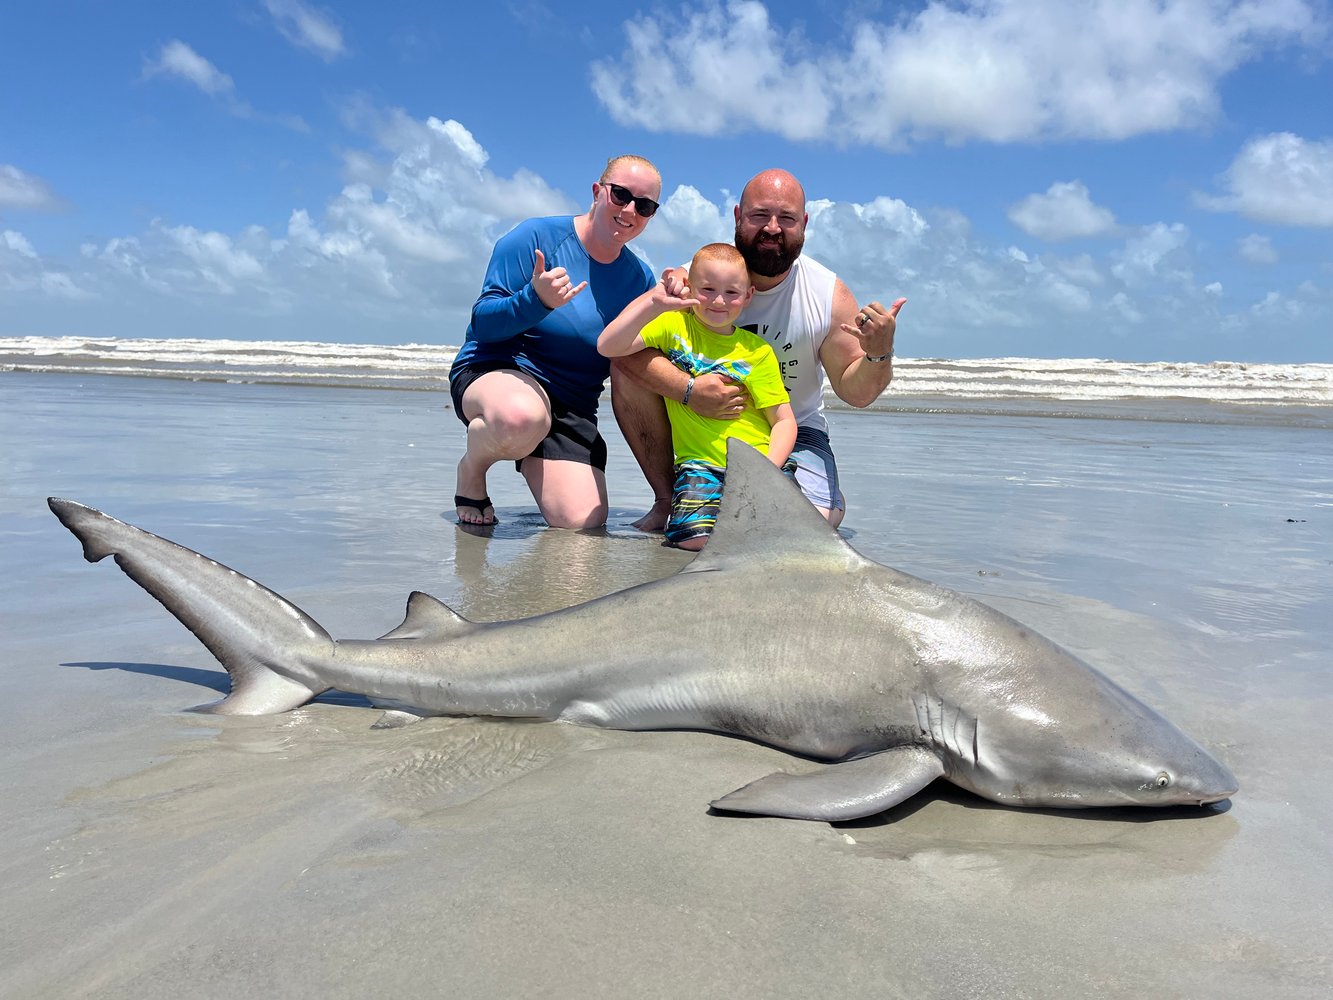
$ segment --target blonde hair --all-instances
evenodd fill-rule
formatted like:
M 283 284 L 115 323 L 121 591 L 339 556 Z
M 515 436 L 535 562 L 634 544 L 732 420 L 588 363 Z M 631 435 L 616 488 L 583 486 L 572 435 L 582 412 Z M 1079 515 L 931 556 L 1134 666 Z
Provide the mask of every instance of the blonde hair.
M 748 282 L 748 268 L 742 254 L 733 244 L 719 242 L 706 245 L 698 250 L 691 260 L 689 271 L 692 273 L 696 265 L 701 262 L 708 261 L 725 264 L 732 264 L 741 268 L 747 275 Z
M 645 167 L 652 171 L 660 180 L 661 176 L 659 170 L 651 161 L 644 157 L 632 154 L 623 154 L 609 158 L 606 165 L 599 179 L 599 183 L 606 183 L 609 176 L 614 169 L 624 164 L 633 164 Z

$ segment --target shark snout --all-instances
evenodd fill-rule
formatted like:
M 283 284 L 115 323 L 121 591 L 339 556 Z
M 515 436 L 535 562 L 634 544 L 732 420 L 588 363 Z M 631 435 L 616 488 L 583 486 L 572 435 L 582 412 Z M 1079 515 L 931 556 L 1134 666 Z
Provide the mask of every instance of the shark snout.
M 1214 760 L 1215 772 L 1201 786 L 1202 790 L 1197 799 L 1198 805 L 1206 805 L 1226 800 L 1230 798 L 1239 791 L 1239 783 L 1233 773 L 1224 765 Z
M 1166 803 L 1203 806 L 1226 800 L 1237 793 L 1239 786 L 1238 780 L 1228 767 L 1200 747 L 1196 747 L 1188 762 L 1180 765 L 1174 772 L 1164 771 L 1158 780 L 1162 794 L 1160 798 Z M 1152 789 L 1144 789 L 1151 795 Z

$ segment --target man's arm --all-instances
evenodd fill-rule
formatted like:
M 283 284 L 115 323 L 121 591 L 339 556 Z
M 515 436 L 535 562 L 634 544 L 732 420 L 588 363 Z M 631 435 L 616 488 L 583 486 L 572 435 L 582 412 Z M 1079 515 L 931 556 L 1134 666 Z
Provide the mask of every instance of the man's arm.
M 660 396 L 682 402 L 691 376 L 675 366 L 660 350 L 648 348 L 629 355 L 616 358 L 614 362 L 621 373 Z M 737 383 L 719 374 L 711 373 L 696 377 L 687 405 L 698 414 L 715 419 L 735 419 L 743 412 L 747 398 L 744 388 Z
M 888 386 L 892 377 L 892 357 L 897 314 L 907 299 L 899 299 L 887 308 L 875 301 L 860 309 L 848 287 L 839 279 L 835 285 L 830 329 L 820 349 L 820 359 L 835 394 L 851 406 L 862 408 L 870 405 Z M 883 357 L 882 361 L 870 361 L 869 357 Z

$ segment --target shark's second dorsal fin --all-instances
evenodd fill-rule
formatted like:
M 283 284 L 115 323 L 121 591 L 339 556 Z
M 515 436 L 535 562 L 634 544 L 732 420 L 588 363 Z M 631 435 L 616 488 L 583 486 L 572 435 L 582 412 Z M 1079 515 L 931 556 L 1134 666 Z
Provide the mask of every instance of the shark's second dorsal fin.
M 401 625 L 380 638 L 385 639 L 431 639 L 455 637 L 471 632 L 476 626 L 436 598 L 419 591 L 414 591 L 409 595 L 405 619 Z
M 713 533 L 704 549 L 682 572 L 718 570 L 740 556 L 751 562 L 767 558 L 778 560 L 795 556 L 814 557 L 847 564 L 848 568 L 868 562 L 847 544 L 805 497 L 797 484 L 775 467 L 763 453 L 734 437 L 728 441 L 727 466 L 722 500 Z

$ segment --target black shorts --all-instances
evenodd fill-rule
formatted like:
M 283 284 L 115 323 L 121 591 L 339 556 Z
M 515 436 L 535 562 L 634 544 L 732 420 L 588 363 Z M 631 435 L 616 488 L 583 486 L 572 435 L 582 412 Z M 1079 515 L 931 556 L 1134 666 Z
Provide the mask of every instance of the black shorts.
M 589 465 L 605 473 L 607 461 L 607 444 L 598 431 L 595 415 L 575 412 L 548 392 L 547 396 L 551 409 L 551 429 L 528 456 L 547 460 L 576 462 Z M 469 422 L 463 411 L 462 398 L 468 387 L 483 374 L 498 370 L 519 371 L 512 363 L 489 362 L 452 369 L 450 380 L 450 393 L 456 415 L 466 426 Z M 515 466 L 521 470 L 522 459 Z

